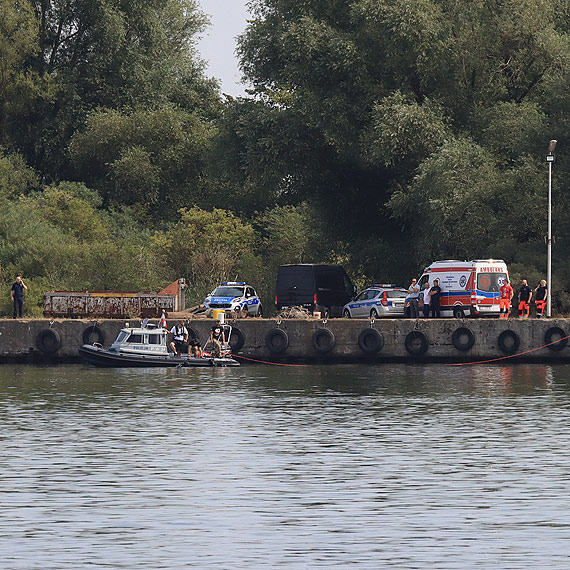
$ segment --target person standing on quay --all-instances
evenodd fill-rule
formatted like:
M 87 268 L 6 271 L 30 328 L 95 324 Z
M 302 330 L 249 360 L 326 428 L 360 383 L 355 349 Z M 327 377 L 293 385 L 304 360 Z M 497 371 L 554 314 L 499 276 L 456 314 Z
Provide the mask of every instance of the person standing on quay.
M 514 291 L 508 279 L 505 279 L 504 283 L 500 288 L 499 301 L 500 315 L 500 319 L 508 319 L 510 314 L 511 306 L 511 302 L 514 295 Z
M 545 307 L 547 302 L 548 292 L 547 284 L 545 280 L 541 280 L 535 291 L 536 318 L 541 318 Z
M 12 286 L 11 291 L 11 299 L 13 303 L 13 319 L 19 318 L 23 318 L 23 309 L 24 291 L 27 290 L 27 287 L 20 276 L 16 276 L 16 280 Z
M 426 281 L 424 290 L 420 293 L 423 295 L 423 304 L 422 308 L 423 314 L 425 318 L 429 317 L 430 311 L 430 288 L 429 281 Z
M 409 313 L 411 318 L 418 318 L 419 314 L 418 301 L 418 297 L 420 292 L 420 288 L 417 284 L 417 279 L 413 278 L 408 289 L 409 298 Z
M 437 318 L 441 317 L 440 308 L 441 288 L 439 285 L 439 280 L 435 278 L 434 283 L 432 287 L 429 292 L 432 317 L 437 317 Z
M 528 285 L 527 279 L 523 279 L 522 282 L 521 288 L 518 294 L 518 299 L 519 303 L 518 307 L 519 317 L 522 318 L 528 318 L 530 310 L 530 305 L 532 297 L 532 289 Z

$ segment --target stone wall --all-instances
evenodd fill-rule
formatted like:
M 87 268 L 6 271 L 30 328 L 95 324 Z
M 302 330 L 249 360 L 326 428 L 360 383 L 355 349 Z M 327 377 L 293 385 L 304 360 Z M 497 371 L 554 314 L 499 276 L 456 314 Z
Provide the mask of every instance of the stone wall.
M 570 361 L 568 338 L 547 348 L 548 342 L 556 342 L 570 333 L 570 319 L 539 320 L 458 319 L 384 319 L 371 323 L 367 320 L 330 319 L 325 322 L 321 320 L 309 320 L 242 319 L 234 322 L 233 346 L 243 344 L 236 353 L 243 359 L 282 362 L 378 362 L 386 361 L 417 362 L 455 362 L 503 359 L 513 362 Z M 82 344 L 103 340 L 102 344 L 108 348 L 124 324 L 125 320 L 103 320 L 98 322 L 82 320 L 0 320 L 0 362 L 79 362 L 78 349 Z M 213 321 L 209 319 L 191 319 L 187 325 L 203 344 L 208 337 Z M 131 326 L 138 326 L 138 322 L 131 321 Z

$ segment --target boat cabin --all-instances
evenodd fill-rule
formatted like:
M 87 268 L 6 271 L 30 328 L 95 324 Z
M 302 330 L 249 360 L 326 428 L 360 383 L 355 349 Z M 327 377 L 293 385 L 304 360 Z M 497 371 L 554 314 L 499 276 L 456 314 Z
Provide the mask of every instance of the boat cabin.
M 168 330 L 154 326 L 156 325 L 147 325 L 146 327 L 134 328 L 130 328 L 126 327 L 121 330 L 109 350 L 122 353 L 141 354 L 164 355 L 168 354 L 167 338 Z

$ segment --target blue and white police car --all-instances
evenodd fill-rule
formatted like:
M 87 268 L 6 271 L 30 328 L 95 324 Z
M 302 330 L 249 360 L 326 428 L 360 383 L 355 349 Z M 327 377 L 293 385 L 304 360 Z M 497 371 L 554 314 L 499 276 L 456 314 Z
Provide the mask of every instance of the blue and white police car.
M 360 293 L 351 301 L 343 306 L 343 317 L 348 318 L 360 318 L 399 317 L 404 315 L 404 310 L 405 300 L 408 294 L 406 290 L 391 284 L 375 284 Z
M 260 299 L 254 289 L 244 282 L 234 282 L 229 281 L 223 282 L 210 293 L 205 299 L 203 304 L 209 314 L 214 309 L 223 309 L 226 311 L 231 311 L 246 310 L 250 314 L 254 316 L 262 316 L 262 307 Z

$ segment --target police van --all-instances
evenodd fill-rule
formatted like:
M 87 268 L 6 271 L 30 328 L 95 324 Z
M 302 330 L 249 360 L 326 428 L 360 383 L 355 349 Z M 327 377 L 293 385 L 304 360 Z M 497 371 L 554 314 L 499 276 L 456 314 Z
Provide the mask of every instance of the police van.
M 476 259 L 469 261 L 446 260 L 434 262 L 426 268 L 418 281 L 420 291 L 424 291 L 426 282 L 433 286 L 434 280 L 439 278 L 439 285 L 442 291 L 441 298 L 441 317 L 450 317 L 463 318 L 467 316 L 499 316 L 499 289 L 509 278 L 507 266 L 503 260 L 491 259 Z
M 235 311 L 244 310 L 254 316 L 262 316 L 262 307 L 260 299 L 252 286 L 248 285 L 244 282 L 230 281 L 226 281 L 214 289 L 204 300 L 203 304 L 210 316 L 213 309 L 223 309 L 226 311 Z

